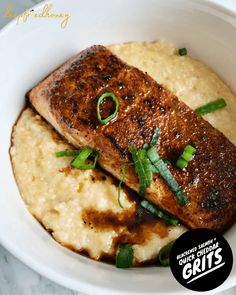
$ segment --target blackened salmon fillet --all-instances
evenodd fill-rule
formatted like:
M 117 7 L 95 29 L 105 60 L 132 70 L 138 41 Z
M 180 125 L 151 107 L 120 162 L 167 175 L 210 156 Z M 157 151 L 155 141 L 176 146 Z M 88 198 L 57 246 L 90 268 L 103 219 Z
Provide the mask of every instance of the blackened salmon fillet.
M 187 144 L 194 144 L 197 149 L 195 157 L 183 171 L 170 164 L 169 169 L 191 202 L 188 206 L 179 206 L 173 192 L 159 174 L 155 174 L 151 186 L 146 191 L 145 198 L 177 217 L 186 225 L 191 228 L 197 228 L 201 227 L 213 229 L 221 232 L 227 229 L 236 219 L 236 147 L 222 134 L 201 117 L 197 115 L 174 95 L 155 81 L 147 74 L 125 63 L 103 46 L 97 45 L 89 48 L 77 54 L 52 73 L 28 93 L 29 100 L 38 113 L 48 121 L 68 142 L 78 148 L 89 146 L 99 151 L 99 165 L 118 179 L 122 178 L 121 165 L 131 160 L 129 149 L 130 144 L 134 144 L 138 148 L 151 141 L 155 128 L 159 128 L 160 136 L 157 148 L 159 155 L 174 164 Z M 96 110 L 98 98 L 106 92 L 113 92 L 120 101 L 118 117 L 106 125 L 101 125 L 98 120 Z M 127 167 L 125 182 L 127 186 L 138 192 L 139 188 L 139 179 L 132 166 Z M 112 100 L 106 100 L 101 107 L 102 117 L 108 116 L 114 107 L 110 102 Z

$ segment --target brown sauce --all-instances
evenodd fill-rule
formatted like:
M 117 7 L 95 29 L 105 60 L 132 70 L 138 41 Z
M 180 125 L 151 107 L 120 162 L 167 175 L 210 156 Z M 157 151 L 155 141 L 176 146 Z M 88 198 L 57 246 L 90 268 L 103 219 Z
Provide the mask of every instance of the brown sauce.
M 96 229 L 97 231 L 112 230 L 116 231 L 118 236 L 113 240 L 113 248 L 115 252 L 120 243 L 141 244 L 145 244 L 150 238 L 152 234 L 156 234 L 163 238 L 168 235 L 168 227 L 163 221 L 156 219 L 149 213 L 146 210 L 142 209 L 141 214 L 137 215 L 136 210 L 128 212 L 124 210 L 120 213 L 115 213 L 110 210 L 104 212 L 95 210 L 97 209 L 90 208 L 83 211 L 82 218 L 85 224 L 91 228 Z

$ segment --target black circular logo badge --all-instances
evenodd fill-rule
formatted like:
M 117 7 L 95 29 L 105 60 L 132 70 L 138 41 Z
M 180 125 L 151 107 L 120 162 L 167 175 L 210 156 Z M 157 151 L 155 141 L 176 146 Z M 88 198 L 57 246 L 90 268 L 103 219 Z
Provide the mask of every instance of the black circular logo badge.
M 207 229 L 194 229 L 188 231 L 182 235 L 175 241 L 170 254 L 170 264 L 171 270 L 174 276 L 179 283 L 190 290 L 199 291 L 209 291 L 221 285 L 227 278 L 231 272 L 233 261 L 233 257 L 231 249 L 225 238 L 215 231 Z

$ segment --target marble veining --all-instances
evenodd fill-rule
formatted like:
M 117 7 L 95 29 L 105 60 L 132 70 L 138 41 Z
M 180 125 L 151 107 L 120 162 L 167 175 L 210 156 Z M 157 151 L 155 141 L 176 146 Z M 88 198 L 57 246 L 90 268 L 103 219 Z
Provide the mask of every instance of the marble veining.
M 18 260 L 2 247 L 0 247 L 0 295 L 81 295 L 81 293 L 78 293 L 65 288 L 58 285 L 43 277 L 32 270 Z

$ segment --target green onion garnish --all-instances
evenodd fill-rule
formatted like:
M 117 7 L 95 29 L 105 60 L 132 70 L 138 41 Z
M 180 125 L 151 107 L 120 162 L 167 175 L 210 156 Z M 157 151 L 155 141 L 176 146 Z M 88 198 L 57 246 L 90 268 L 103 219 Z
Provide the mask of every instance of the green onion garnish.
M 169 256 L 172 248 L 175 241 L 176 240 L 173 240 L 162 248 L 161 249 L 159 253 L 159 260 L 161 265 L 164 266 L 169 266 L 170 264 Z
M 150 186 L 152 179 L 152 171 L 150 168 L 150 162 L 148 158 L 147 157 L 147 151 L 144 149 L 136 150 L 138 149 L 134 146 L 136 145 L 131 144 L 129 147 L 129 149 L 130 153 L 131 153 L 135 168 L 136 173 L 138 174 L 140 187 L 139 190 L 139 192 L 140 196 L 144 197 L 145 191 L 146 188 Z
M 187 54 L 187 49 L 185 48 L 180 48 L 178 51 L 179 55 L 182 56 L 188 55 Z
M 159 208 L 148 201 L 144 199 L 144 200 L 141 201 L 141 206 L 151 213 L 156 217 L 162 219 L 169 224 L 175 226 L 179 224 L 179 221 L 174 217 L 173 217 Z
M 163 159 L 164 163 L 168 164 L 166 165 L 171 165 L 172 163 L 167 159 Z
M 60 151 L 55 153 L 55 154 L 57 158 L 67 156 L 77 156 L 80 152 L 80 150 L 66 150 L 64 151 Z
M 155 128 L 154 131 L 153 136 L 151 140 L 150 144 L 145 143 L 142 148 L 143 149 L 147 150 L 152 146 L 156 146 L 159 138 L 159 128 Z
M 190 145 L 186 145 L 186 147 L 185 147 L 183 152 L 178 159 L 175 165 L 177 167 L 183 170 L 183 169 L 187 167 L 189 162 L 193 159 L 194 155 L 196 152 L 196 148 L 194 148 L 194 147 Z
M 159 138 L 159 128 L 155 128 L 154 131 L 154 133 L 152 139 L 150 143 L 150 146 L 156 146 Z
M 174 177 L 169 170 L 167 165 L 160 157 L 157 152 L 155 147 L 153 146 L 152 148 L 151 146 L 147 152 L 147 155 L 149 159 L 153 165 L 158 171 L 159 173 L 166 182 L 173 192 L 175 192 L 175 196 L 179 205 L 183 206 L 189 204 L 189 201 L 185 194 L 183 193 L 182 189 L 176 181 Z
M 119 181 L 118 190 L 118 203 L 122 209 L 123 208 L 124 208 L 122 204 L 121 203 L 120 199 L 121 195 L 121 187 L 125 179 L 126 175 L 126 171 L 125 171 L 127 166 L 129 165 L 133 165 L 133 163 L 127 162 L 129 163 L 125 163 L 121 165 L 122 177 L 120 183 Z
M 119 247 L 118 254 L 117 252 L 116 259 L 116 267 L 119 268 L 128 268 L 132 267 L 133 261 L 134 252 L 132 246 L 128 244 L 121 244 Z
M 146 150 L 149 148 L 149 144 L 145 143 L 142 148 Z
M 142 198 L 145 194 L 145 189 L 150 186 L 152 179 L 152 173 L 159 173 L 169 186 L 175 194 L 177 200 L 179 205 L 183 206 L 189 204 L 189 200 L 183 192 L 181 187 L 176 181 L 174 177 L 171 173 L 168 168 L 168 164 L 166 164 L 164 160 L 161 159 L 156 150 L 155 146 L 157 143 L 159 135 L 159 130 L 157 127 L 154 132 L 154 135 L 149 146 L 144 145 L 142 149 L 138 150 L 133 144 L 130 145 L 129 150 L 132 156 L 133 161 L 135 166 L 135 170 L 138 175 L 139 179 L 139 184 L 140 186 L 139 193 Z
M 147 151 L 143 149 L 141 149 L 137 151 L 138 157 L 143 166 L 144 171 L 145 175 L 146 188 L 147 187 L 149 187 L 151 183 L 153 174 L 152 175 L 152 170 L 150 169 L 150 165 L 151 165 L 150 161 L 147 157 Z
M 185 160 L 180 156 L 177 161 L 175 165 L 177 167 L 181 169 L 182 170 L 187 167 L 188 163 L 189 162 Z
M 218 99 L 207 104 L 200 107 L 195 110 L 195 113 L 199 115 L 201 115 L 201 116 L 214 111 L 218 109 L 220 109 L 226 107 L 227 105 L 226 100 L 225 102 L 224 98 L 219 98 L 221 99 Z
M 81 149 L 79 153 L 76 158 L 71 161 L 71 166 L 75 168 L 84 170 L 91 169 L 95 168 L 98 157 L 98 152 L 93 149 L 89 147 L 84 147 L 86 148 Z M 93 158 L 93 160 L 92 164 L 85 164 L 85 161 L 88 160 L 89 156 L 91 158 Z
M 116 118 L 118 111 L 119 105 L 119 101 L 117 97 L 116 97 L 114 93 L 110 92 L 107 92 L 103 94 L 99 97 L 97 104 L 97 117 L 99 121 L 102 125 L 105 125 L 113 119 Z M 115 111 L 111 115 L 104 119 L 101 118 L 100 111 L 100 104 L 102 104 L 105 98 L 109 98 L 113 100 L 115 103 Z
M 137 149 L 134 145 L 130 145 L 129 150 L 131 153 L 133 161 L 135 166 L 135 170 L 138 175 L 140 182 L 140 188 L 139 192 L 140 196 L 144 197 L 145 193 L 145 189 L 150 186 L 152 179 L 152 174 L 154 173 L 158 173 L 157 169 L 152 164 L 147 156 L 147 152 L 149 148 L 156 145 L 158 141 L 159 135 L 159 128 L 155 128 L 153 136 L 151 140 L 150 144 L 144 144 L 142 149 L 137 150 Z
M 122 177 L 120 183 L 119 181 L 118 190 L 118 203 L 121 208 L 124 208 L 122 204 L 121 203 L 120 199 L 121 195 L 121 186 L 123 183 L 125 179 L 126 175 L 125 168 L 126 170 L 127 165 L 129 165 L 132 163 L 123 163 L 125 164 L 121 165 Z

